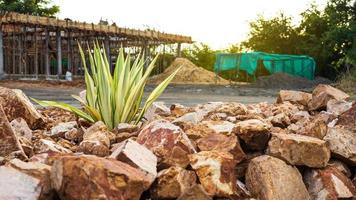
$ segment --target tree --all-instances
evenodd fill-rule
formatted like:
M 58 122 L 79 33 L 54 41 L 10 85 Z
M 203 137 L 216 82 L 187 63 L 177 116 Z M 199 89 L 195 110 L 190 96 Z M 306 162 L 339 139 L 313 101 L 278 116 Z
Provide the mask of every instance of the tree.
M 324 76 L 328 76 L 330 78 L 336 78 L 336 74 L 346 70 L 355 59 L 355 54 L 353 48 L 353 41 L 355 38 L 356 33 L 354 29 L 356 18 L 356 3 L 352 4 L 353 0 L 329 0 L 324 10 L 320 11 L 313 4 L 310 9 L 309 9 L 302 13 L 302 22 L 299 27 L 301 38 L 301 53 L 310 55 L 315 58 L 318 68 L 318 73 Z
M 310 8 L 301 13 L 302 19 L 301 23 L 295 27 L 291 25 L 291 18 L 281 14 L 271 19 L 265 19 L 261 16 L 255 21 L 250 23 L 251 29 L 248 39 L 241 44 L 246 48 L 255 51 L 264 51 L 270 53 L 309 55 L 314 58 L 317 64 L 317 74 L 334 79 L 339 72 L 347 71 L 350 67 L 355 66 L 356 60 L 355 42 L 356 38 L 356 2 L 353 0 L 328 0 L 326 7 L 321 10 L 313 3 Z
M 216 51 L 212 50 L 207 44 L 201 43 L 196 43 L 198 44 L 193 44 L 192 48 L 189 48 L 183 49 L 182 54 L 182 56 L 188 59 L 194 63 L 196 65 L 204 68 L 211 71 L 214 71 L 215 57 L 215 55 Z
M 49 0 L 0 0 L 0 11 L 16 12 L 25 14 L 29 14 L 39 16 L 47 16 L 52 17 L 56 15 L 59 11 L 59 6 L 55 5 L 50 5 L 51 1 Z
M 242 42 L 242 46 L 248 49 L 256 51 L 264 51 L 270 53 L 272 53 L 297 54 L 297 48 L 292 48 L 297 40 L 297 32 L 291 23 L 291 17 L 286 17 L 282 12 L 280 15 L 275 17 L 271 19 L 266 19 L 261 16 L 255 21 L 250 23 L 250 30 L 249 37 L 246 41 Z

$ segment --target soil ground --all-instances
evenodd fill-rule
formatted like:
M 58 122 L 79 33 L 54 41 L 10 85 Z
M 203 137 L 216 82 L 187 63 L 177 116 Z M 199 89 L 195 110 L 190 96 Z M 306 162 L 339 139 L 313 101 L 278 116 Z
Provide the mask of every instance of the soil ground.
M 215 101 L 224 101 L 226 102 L 231 101 L 245 103 L 274 102 L 280 88 L 269 89 L 253 87 L 248 85 L 235 85 L 231 86 L 213 85 L 170 85 L 157 101 L 163 101 L 168 105 L 175 103 L 179 103 L 188 106 L 192 106 L 201 103 L 205 103 Z M 70 96 L 73 94 L 77 94 L 84 89 L 84 84 L 75 84 L 72 86 L 66 83 L 42 82 L 7 81 L 6 81 L 0 81 L 0 86 L 21 89 L 30 97 L 42 100 L 53 100 L 68 103 L 79 107 L 79 103 Z M 155 85 L 148 85 L 145 90 L 146 95 L 154 89 Z M 299 89 L 300 90 L 310 92 L 312 88 Z

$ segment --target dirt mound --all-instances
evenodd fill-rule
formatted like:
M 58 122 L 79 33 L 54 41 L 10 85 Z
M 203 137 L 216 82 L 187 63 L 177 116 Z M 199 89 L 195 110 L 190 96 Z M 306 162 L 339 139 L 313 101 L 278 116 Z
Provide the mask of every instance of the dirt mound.
M 160 83 L 162 81 L 175 71 L 177 69 L 181 66 L 182 66 L 181 70 L 178 72 L 172 82 L 172 83 L 177 84 L 215 84 L 226 85 L 230 83 L 229 81 L 217 76 L 212 72 L 204 69 L 195 65 L 190 61 L 188 59 L 182 58 L 176 58 L 172 63 L 164 72 L 158 75 L 150 77 L 149 83 L 156 84 Z
M 256 81 L 252 85 L 256 87 L 267 88 L 287 88 L 291 89 L 304 88 L 310 88 L 322 83 L 326 84 L 330 84 L 332 82 L 331 81 L 325 78 L 319 77 L 317 77 L 313 80 L 309 80 L 305 78 L 301 77 L 294 76 L 284 73 L 276 73 L 271 75 L 258 77 Z

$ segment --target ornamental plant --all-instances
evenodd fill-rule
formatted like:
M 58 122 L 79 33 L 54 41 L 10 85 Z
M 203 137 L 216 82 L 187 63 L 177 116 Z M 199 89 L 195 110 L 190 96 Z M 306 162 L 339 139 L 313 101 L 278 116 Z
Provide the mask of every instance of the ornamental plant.
M 49 101 L 45 101 L 33 100 L 42 106 L 52 106 L 67 110 L 90 122 L 103 121 L 109 129 L 113 129 L 118 123 L 133 123 L 137 124 L 142 118 L 147 110 L 152 104 L 162 93 L 174 77 L 180 68 L 179 68 L 158 85 L 147 98 L 142 107 L 140 107 L 143 100 L 144 89 L 150 74 L 154 68 L 158 55 L 148 64 L 147 69 L 145 66 L 144 56 L 138 56 L 132 63 L 130 55 L 124 56 L 124 52 L 122 48 L 119 50 L 119 54 L 117 58 L 113 74 L 111 75 L 108 61 L 106 53 L 100 48 L 98 44 L 94 44 L 93 50 L 88 47 L 88 58 L 90 66 L 90 72 L 86 64 L 86 58 L 83 49 L 79 46 L 81 57 L 83 61 L 86 89 L 85 99 L 75 95 L 71 96 L 79 101 L 83 107 L 82 109 L 61 102 Z

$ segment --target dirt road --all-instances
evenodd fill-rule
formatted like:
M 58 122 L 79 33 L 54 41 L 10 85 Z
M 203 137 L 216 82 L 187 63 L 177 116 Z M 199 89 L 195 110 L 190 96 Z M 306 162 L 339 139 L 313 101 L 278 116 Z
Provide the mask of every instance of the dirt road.
M 158 100 L 159 101 L 163 101 L 168 105 L 175 103 L 179 103 L 188 106 L 215 101 L 231 101 L 245 103 L 256 103 L 265 101 L 268 102 L 274 102 L 278 90 L 274 89 L 266 89 L 237 86 L 221 86 L 199 85 L 170 85 Z M 8 82 L 6 83 L 0 83 L 0 86 L 2 86 L 21 89 L 30 97 L 42 100 L 51 100 L 60 101 L 74 105 L 79 106 L 78 102 L 71 97 L 72 94 L 77 94 L 85 88 L 77 87 L 57 87 L 52 85 L 50 86 L 40 86 L 32 84 L 17 84 Z M 154 85 L 148 85 L 145 90 L 146 97 L 154 88 Z

